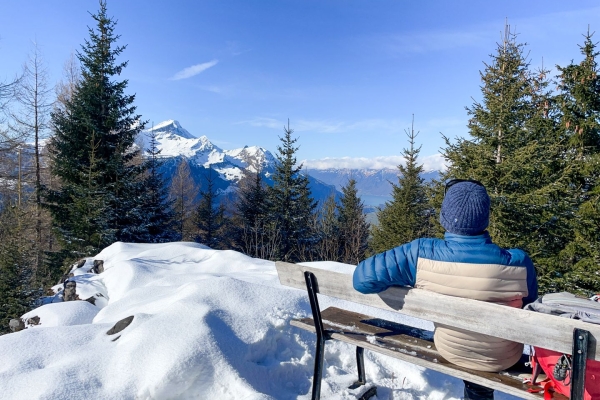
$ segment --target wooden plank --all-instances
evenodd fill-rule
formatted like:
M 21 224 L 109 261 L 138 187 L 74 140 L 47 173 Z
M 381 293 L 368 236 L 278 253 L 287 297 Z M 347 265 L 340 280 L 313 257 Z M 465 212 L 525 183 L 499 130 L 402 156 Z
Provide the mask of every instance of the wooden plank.
M 423 330 L 407 327 L 402 325 L 341 309 L 330 307 L 322 312 L 323 323 L 326 330 L 330 332 L 332 338 L 417 365 L 472 382 L 522 398 L 534 400 L 543 399 L 543 394 L 527 393 L 528 386 L 523 384 L 521 380 L 505 373 L 497 373 L 481 372 L 467 369 L 452 364 L 439 355 L 432 342 L 412 335 L 424 336 Z M 310 331 L 315 332 L 313 321 L 310 317 L 300 320 L 292 320 L 291 325 Z M 557 400 L 567 398 L 561 395 L 554 395 Z
M 316 274 L 320 294 L 386 310 L 399 312 L 403 314 L 445 325 L 544 348 L 571 355 L 572 347 L 572 333 L 574 328 L 584 329 L 590 332 L 588 347 L 588 359 L 600 360 L 600 345 L 597 340 L 600 336 L 600 326 L 576 320 L 533 312 L 479 301 L 448 296 L 418 289 L 399 287 L 393 287 L 381 293 L 365 295 L 354 290 L 351 275 L 283 262 L 275 262 L 281 284 L 287 286 L 305 290 L 304 270 Z

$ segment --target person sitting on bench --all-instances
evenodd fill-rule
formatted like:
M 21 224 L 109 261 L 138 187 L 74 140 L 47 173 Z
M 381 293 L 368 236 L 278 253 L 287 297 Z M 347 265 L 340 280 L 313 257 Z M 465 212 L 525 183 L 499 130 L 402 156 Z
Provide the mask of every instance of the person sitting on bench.
M 537 299 L 538 289 L 535 269 L 531 260 L 524 251 L 517 249 L 504 249 L 494 244 L 486 230 L 489 223 L 490 199 L 484 186 L 478 181 L 453 179 L 447 183 L 440 214 L 440 223 L 446 231 L 444 239 L 421 238 L 373 256 L 359 263 L 353 274 L 353 288 L 362 293 L 379 293 L 391 286 L 409 286 L 447 295 L 484 301 L 514 307 L 521 307 Z M 523 344 L 436 324 L 434 342 L 438 351 L 446 360 L 460 366 L 474 370 L 496 372 L 506 369 L 520 360 L 523 350 Z M 464 399 L 493 399 L 493 390 L 470 382 L 465 382 Z

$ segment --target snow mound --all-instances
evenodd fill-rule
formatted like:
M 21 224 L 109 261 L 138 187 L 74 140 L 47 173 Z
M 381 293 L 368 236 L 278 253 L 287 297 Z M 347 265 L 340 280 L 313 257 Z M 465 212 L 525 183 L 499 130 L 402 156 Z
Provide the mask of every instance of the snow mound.
M 48 304 L 42 306 L 23 315 L 22 318 L 24 320 L 36 317 L 40 318 L 40 325 L 29 325 L 33 328 L 80 325 L 91 324 L 100 310 L 99 308 L 86 301 L 71 301 L 69 302 L 64 302 Z
M 3 361 L 0 365 L 0 399 L 64 398 L 83 399 L 310 399 L 315 335 L 291 326 L 289 320 L 311 314 L 306 292 L 281 286 L 273 262 L 252 258 L 233 251 L 218 251 L 199 244 L 179 242 L 166 244 L 135 244 L 115 243 L 93 258 L 104 261 L 104 272 L 98 275 L 82 271 L 74 276 L 78 290 L 103 293 L 107 301 L 101 308 L 84 301 L 47 304 L 23 316 L 40 316 L 41 325 L 0 337 L 0 353 Z M 370 352 L 365 352 L 365 365 L 369 386 L 351 390 L 347 388 L 357 377 L 354 347 L 337 341 L 327 342 L 322 390 L 322 399 L 355 399 L 373 384 L 378 387 L 378 399 L 426 399 L 459 398 L 462 392 L 462 381 Z M 407 320 L 399 314 L 350 305 L 338 300 L 321 297 L 321 308 L 335 305 L 401 322 Z M 354 266 L 336 263 L 309 263 L 316 267 L 351 273 Z M 116 334 L 106 334 L 117 322 L 130 316 L 134 317 L 130 325 Z M 410 319 L 410 324 L 431 328 L 431 324 Z

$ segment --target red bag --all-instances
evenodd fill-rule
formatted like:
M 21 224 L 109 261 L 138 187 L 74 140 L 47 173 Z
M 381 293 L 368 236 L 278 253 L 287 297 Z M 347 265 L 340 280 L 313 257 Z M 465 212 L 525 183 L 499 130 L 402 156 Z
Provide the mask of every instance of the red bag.
M 537 347 L 534 347 L 534 353 L 531 364 L 534 371 L 536 364 L 540 366 L 552 384 L 555 391 L 562 394 L 567 397 L 570 397 L 570 380 L 571 382 L 570 370 L 567 374 L 565 380 L 561 381 L 556 379 L 554 375 L 554 368 L 561 358 L 562 354 L 557 352 Z M 587 360 L 586 367 L 585 387 L 584 400 L 600 400 L 600 361 Z

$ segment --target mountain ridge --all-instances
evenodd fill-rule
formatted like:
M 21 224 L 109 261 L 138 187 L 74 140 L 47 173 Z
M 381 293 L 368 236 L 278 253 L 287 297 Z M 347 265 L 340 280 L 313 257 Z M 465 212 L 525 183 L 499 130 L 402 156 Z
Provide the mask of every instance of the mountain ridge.
M 184 159 L 189 160 L 196 182 L 202 184 L 203 180 L 198 178 L 203 169 L 212 169 L 219 173 L 219 181 L 216 186 L 222 192 L 232 192 L 243 175 L 243 170 L 248 169 L 253 173 L 260 169 L 265 181 L 269 184 L 273 183 L 270 178 L 275 169 L 276 160 L 272 153 L 264 148 L 256 145 L 229 150 L 225 150 L 212 143 L 208 137 L 204 135 L 196 137 L 184 128 L 179 121 L 172 119 L 161 122 L 149 129 L 143 131 L 143 141 L 145 150 L 148 144 L 148 135 L 154 132 L 161 158 L 178 160 L 175 165 L 171 165 L 168 169 L 175 171 L 178 164 Z M 375 169 L 358 169 L 342 168 L 314 169 L 302 169 L 301 171 L 309 176 L 311 190 L 315 199 L 321 201 L 334 194 L 339 198 L 341 189 L 351 177 L 357 181 L 358 194 L 364 199 L 366 204 L 376 206 L 381 204 L 391 199 L 392 183 L 397 183 L 399 172 L 397 168 Z M 426 181 L 439 177 L 439 171 L 427 171 L 421 174 Z M 172 174 L 166 173 L 167 178 Z
M 169 184 L 180 163 L 185 160 L 189 163 L 192 177 L 196 184 L 203 188 L 207 187 L 207 177 L 210 169 L 219 174 L 214 183 L 218 195 L 223 196 L 235 192 L 237 185 L 242 178 L 244 170 L 248 169 L 252 172 L 260 170 L 266 184 L 272 184 L 271 177 L 275 171 L 276 160 L 271 152 L 260 146 L 247 146 L 230 150 L 225 150 L 215 145 L 204 135 L 197 137 L 188 131 L 176 120 L 167 120 L 141 132 L 138 142 L 143 148 L 147 156 L 150 136 L 154 135 L 159 156 L 163 161 L 161 172 Z M 341 194 L 334 185 L 328 184 L 313 176 L 309 176 L 309 186 L 314 199 L 318 201 L 323 201 L 331 195 L 340 196 Z

